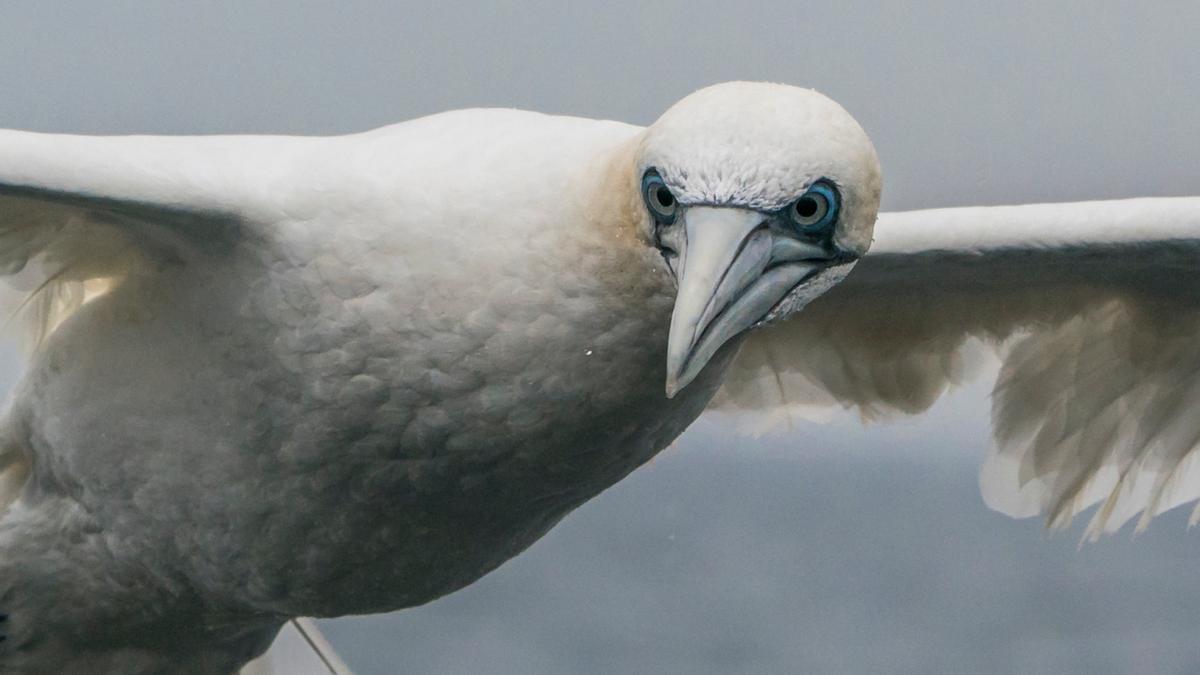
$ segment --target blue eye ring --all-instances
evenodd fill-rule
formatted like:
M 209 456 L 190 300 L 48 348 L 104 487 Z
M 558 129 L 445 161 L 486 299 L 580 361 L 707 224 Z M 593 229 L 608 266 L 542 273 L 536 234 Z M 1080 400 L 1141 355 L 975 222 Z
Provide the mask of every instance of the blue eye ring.
M 836 223 L 840 211 L 841 201 L 840 194 L 834 184 L 826 179 L 820 179 L 813 183 L 805 193 L 786 208 L 788 218 L 801 233 L 811 236 L 820 236 L 828 234 Z
M 642 182 L 642 196 L 647 208 L 658 223 L 668 225 L 674 222 L 679 209 L 677 200 L 657 171 L 651 169 L 644 174 Z

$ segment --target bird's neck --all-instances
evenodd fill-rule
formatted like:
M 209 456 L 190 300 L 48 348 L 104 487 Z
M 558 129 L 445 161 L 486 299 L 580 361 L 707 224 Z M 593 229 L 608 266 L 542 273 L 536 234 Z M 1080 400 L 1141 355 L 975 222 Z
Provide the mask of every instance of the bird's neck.
M 652 244 L 639 194 L 639 182 L 636 172 L 636 152 L 641 140 L 640 134 L 623 142 L 597 157 L 594 166 L 588 168 L 588 174 L 599 177 L 588 182 L 585 194 L 581 195 L 590 225 L 601 230 L 612 239 L 613 245 L 644 247 Z

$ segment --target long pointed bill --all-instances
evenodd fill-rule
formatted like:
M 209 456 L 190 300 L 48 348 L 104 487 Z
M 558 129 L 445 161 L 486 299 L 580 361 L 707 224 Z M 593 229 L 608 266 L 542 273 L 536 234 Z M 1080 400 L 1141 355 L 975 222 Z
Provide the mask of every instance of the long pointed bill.
M 837 261 L 824 249 L 773 232 L 766 224 L 766 216 L 756 211 L 735 208 L 693 207 L 682 213 L 683 241 L 679 243 L 678 290 L 670 327 L 667 360 L 666 394 L 671 397 L 694 379 L 717 350 L 728 340 L 759 322 L 796 287 Z M 816 292 L 813 298 L 833 284 L 823 284 Z

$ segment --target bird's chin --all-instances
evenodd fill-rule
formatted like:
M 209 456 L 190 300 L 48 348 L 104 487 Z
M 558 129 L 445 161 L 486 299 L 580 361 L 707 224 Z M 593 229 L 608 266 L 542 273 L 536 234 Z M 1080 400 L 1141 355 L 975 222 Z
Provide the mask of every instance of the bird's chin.
M 774 324 L 798 312 L 846 278 L 858 261 L 852 261 L 819 270 L 792 289 L 765 315 L 750 327 L 757 328 Z

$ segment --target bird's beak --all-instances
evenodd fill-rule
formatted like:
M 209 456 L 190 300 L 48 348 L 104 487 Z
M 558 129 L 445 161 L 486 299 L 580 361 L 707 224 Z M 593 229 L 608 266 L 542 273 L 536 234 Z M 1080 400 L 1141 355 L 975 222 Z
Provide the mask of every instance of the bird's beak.
M 812 280 L 823 270 L 835 264 L 848 262 L 847 257 L 834 254 L 827 245 L 805 242 L 771 229 L 764 213 L 746 209 L 696 206 L 685 210 L 673 229 L 678 258 L 673 268 L 677 276 L 678 289 L 669 332 L 666 389 L 667 396 L 672 397 L 698 375 L 712 356 L 725 342 L 763 320 L 769 312 L 796 288 Z M 816 284 L 810 297 L 797 299 L 797 308 L 829 288 L 832 284 Z

